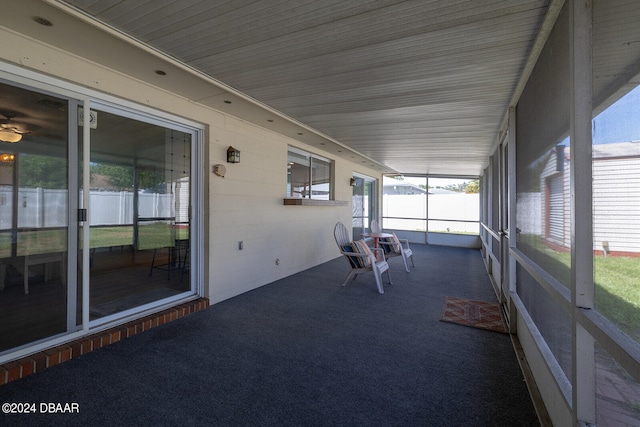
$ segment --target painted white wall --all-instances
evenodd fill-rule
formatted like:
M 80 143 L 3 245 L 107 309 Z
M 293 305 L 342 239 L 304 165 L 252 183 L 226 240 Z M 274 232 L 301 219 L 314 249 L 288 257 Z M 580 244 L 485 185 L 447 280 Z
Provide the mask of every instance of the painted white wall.
M 336 222 L 341 220 L 349 229 L 351 222 L 351 190 L 349 180 L 354 171 L 354 165 L 334 157 L 336 181 L 335 199 L 349 201 L 348 206 L 284 206 L 283 201 L 286 194 L 286 183 L 287 149 L 290 144 L 331 159 L 331 155 L 262 129 L 249 127 L 245 123 L 229 118 L 225 129 L 212 129 L 210 152 L 210 164 L 223 163 L 229 144 L 241 151 L 241 163 L 228 165 L 225 178 L 211 176 L 209 201 L 210 205 L 210 216 L 209 220 L 211 244 L 209 257 L 211 276 L 210 298 L 212 302 L 223 300 L 332 259 L 339 255 L 333 236 L 333 229 Z M 244 250 L 239 250 L 239 241 L 243 241 Z M 375 172 L 367 170 L 369 176 Z
M 355 171 L 381 180 L 381 173 L 336 157 L 290 138 L 251 124 L 128 76 L 19 34 L 0 28 L 0 32 L 3 42 L 0 46 L 0 61 L 15 65 L 62 80 L 60 87 L 68 89 L 70 83 L 80 91 L 81 86 L 185 118 L 206 125 L 205 145 L 208 149 L 208 158 L 202 159 L 208 193 L 205 197 L 205 223 L 208 227 L 209 238 L 202 257 L 205 263 L 205 296 L 215 303 L 340 256 L 333 238 L 333 227 L 338 220 L 350 226 L 352 189 L 348 181 Z M 290 144 L 335 161 L 335 199 L 348 201 L 347 206 L 284 206 L 283 201 L 286 192 L 287 148 Z M 226 151 L 230 144 L 241 151 L 241 164 L 226 164 Z M 212 174 L 212 166 L 219 163 L 225 164 L 227 171 L 225 179 Z M 57 83 L 54 79 L 44 79 L 49 85 Z M 244 249 L 238 250 L 238 241 L 243 241 Z

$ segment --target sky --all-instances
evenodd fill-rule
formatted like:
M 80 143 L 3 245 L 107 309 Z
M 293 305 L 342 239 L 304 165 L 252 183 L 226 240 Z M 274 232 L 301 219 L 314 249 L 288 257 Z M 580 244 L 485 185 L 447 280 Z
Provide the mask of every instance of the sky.
M 634 141 L 640 140 L 640 86 L 638 86 L 597 116 L 593 122 L 593 140 L 594 144 L 608 144 L 612 143 Z

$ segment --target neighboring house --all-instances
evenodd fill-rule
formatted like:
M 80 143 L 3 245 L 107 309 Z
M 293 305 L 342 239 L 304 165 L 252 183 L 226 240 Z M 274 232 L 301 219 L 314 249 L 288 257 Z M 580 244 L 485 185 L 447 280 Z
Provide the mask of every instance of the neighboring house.
M 605 249 L 613 255 L 625 255 L 640 256 L 640 140 L 610 144 L 593 145 L 593 209 L 594 223 L 593 236 L 595 253 L 602 253 Z M 552 151 L 540 178 L 541 209 L 536 210 L 541 214 L 540 218 L 531 217 L 531 230 L 541 230 L 545 241 L 561 250 L 568 250 L 571 244 L 570 215 L 570 147 L 556 147 Z M 519 201 L 518 208 L 525 208 Z M 528 212 L 536 213 L 535 208 Z M 541 225 L 536 228 L 535 222 Z
M 396 180 L 389 180 L 384 182 L 383 189 L 383 195 L 405 195 L 422 194 L 426 194 L 426 190 L 419 186 L 406 181 Z

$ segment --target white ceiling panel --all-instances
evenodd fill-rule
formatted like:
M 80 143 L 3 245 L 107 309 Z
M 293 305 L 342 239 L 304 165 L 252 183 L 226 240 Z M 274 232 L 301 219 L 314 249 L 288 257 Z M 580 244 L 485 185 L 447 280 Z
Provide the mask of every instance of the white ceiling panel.
M 549 6 L 549 0 L 263 0 L 49 0 L 61 10 L 80 12 L 86 20 L 104 24 L 137 43 L 151 48 L 220 85 L 201 98 L 210 100 L 221 93 L 220 87 L 241 93 L 256 107 L 266 106 L 283 120 L 290 118 L 292 122 L 331 142 L 346 158 L 353 154 L 348 148 L 360 154 L 359 162 L 378 162 L 380 170 L 407 173 L 459 174 L 469 176 L 480 174 L 495 144 L 507 109 L 521 78 Z M 263 116 L 254 108 L 250 117 L 261 126 L 279 128 L 261 122 Z

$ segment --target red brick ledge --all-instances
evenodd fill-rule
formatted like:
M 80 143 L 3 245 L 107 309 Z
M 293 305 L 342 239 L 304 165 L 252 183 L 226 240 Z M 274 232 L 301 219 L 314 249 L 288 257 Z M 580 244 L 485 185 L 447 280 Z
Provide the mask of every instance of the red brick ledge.
M 29 356 L 0 365 L 0 386 L 43 370 L 47 368 L 69 360 L 150 329 L 203 310 L 209 307 L 209 300 L 205 298 L 200 298 L 142 318 L 99 332 L 53 348 L 47 349 Z

